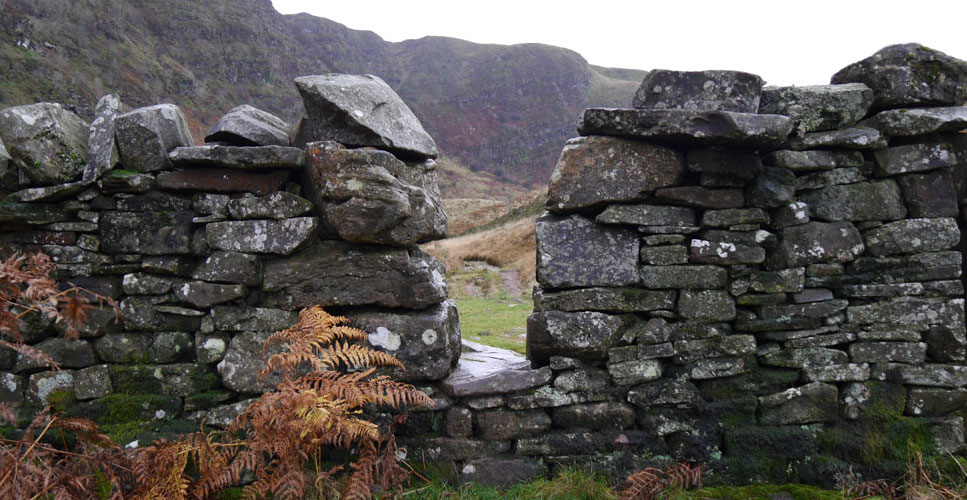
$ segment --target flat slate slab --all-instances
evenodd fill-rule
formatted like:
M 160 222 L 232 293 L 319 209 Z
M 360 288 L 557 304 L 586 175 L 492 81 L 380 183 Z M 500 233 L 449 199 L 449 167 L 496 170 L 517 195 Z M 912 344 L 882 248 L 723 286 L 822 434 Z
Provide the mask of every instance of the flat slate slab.
M 585 110 L 578 125 L 578 132 L 583 135 L 606 135 L 638 139 L 657 140 L 688 145 L 725 145 L 755 149 L 774 149 L 786 141 L 794 126 L 794 121 L 788 117 L 777 115 L 700 110 L 605 108 L 590 108 Z
M 876 129 L 889 136 L 902 136 L 923 135 L 942 132 L 956 132 L 967 128 L 967 106 L 953 106 L 945 107 L 901 109 L 889 110 L 879 113 L 861 123 L 862 125 Z
M 549 368 L 531 369 L 531 362 L 516 352 L 463 340 L 464 351 L 461 355 L 457 368 L 443 381 L 442 388 L 450 396 L 463 397 L 520 391 L 549 383 L 551 379 L 551 372 Z
M 205 146 L 181 147 L 175 148 L 168 155 L 171 162 L 178 167 L 189 167 L 193 165 L 204 166 L 216 166 L 225 168 L 244 169 L 301 168 L 305 163 L 305 152 L 300 148 L 273 145 L 267 146 L 247 147 L 216 145 L 203 145 Z

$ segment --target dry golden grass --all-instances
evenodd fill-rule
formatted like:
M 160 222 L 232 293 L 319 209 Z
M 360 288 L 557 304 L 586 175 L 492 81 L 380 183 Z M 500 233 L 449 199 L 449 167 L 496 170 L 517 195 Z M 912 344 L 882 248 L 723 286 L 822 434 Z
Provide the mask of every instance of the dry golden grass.
M 530 217 L 523 219 L 519 219 L 489 230 L 430 243 L 423 246 L 424 250 L 438 258 L 451 270 L 461 269 L 465 261 L 479 260 L 503 268 L 513 269 L 517 271 L 523 283 L 529 283 L 535 279 L 536 265 L 536 251 L 535 218 Z
M 451 236 L 458 236 L 470 230 L 495 219 L 508 211 L 508 203 L 503 201 L 484 199 L 470 199 L 460 198 L 458 199 L 444 199 L 443 204 L 449 220 L 449 225 L 448 229 Z

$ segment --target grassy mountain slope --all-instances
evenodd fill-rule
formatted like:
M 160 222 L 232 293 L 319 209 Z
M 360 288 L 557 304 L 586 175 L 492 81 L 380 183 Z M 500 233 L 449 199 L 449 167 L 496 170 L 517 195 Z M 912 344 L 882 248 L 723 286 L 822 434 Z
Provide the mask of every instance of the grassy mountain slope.
M 401 94 L 437 141 L 443 153 L 471 169 L 517 185 L 544 185 L 564 141 L 573 134 L 578 112 L 589 105 L 628 105 L 643 72 L 592 67 L 577 53 L 561 48 L 536 44 L 507 46 L 478 44 L 450 38 L 430 37 L 398 43 L 387 43 L 374 33 L 349 29 L 337 22 L 304 14 L 285 16 L 277 13 L 267 0 L 0 0 L 0 107 L 43 101 L 55 101 L 73 105 L 88 118 L 98 96 L 117 91 L 126 103 L 137 106 L 170 101 L 182 107 L 197 138 L 227 110 L 243 102 L 258 106 L 292 121 L 303 111 L 292 81 L 295 76 L 327 72 L 372 73 L 382 77 Z

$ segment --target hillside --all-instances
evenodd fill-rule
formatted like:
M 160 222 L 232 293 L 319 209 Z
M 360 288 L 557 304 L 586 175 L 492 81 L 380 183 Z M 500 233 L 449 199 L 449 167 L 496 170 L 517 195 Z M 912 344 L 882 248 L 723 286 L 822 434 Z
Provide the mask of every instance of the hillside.
M 6 0 L 0 4 L 0 107 L 46 100 L 73 104 L 88 118 L 99 95 L 118 92 L 126 103 L 137 106 L 166 101 L 181 105 L 197 138 L 224 112 L 238 104 L 249 103 L 294 121 L 302 110 L 292 80 L 295 76 L 327 72 L 372 73 L 384 78 L 411 106 L 444 153 L 472 170 L 492 174 L 494 179 L 527 186 L 543 186 L 565 140 L 572 136 L 579 111 L 588 106 L 627 105 L 645 72 L 593 67 L 578 54 L 567 49 L 537 44 L 507 46 L 479 44 L 436 36 L 390 44 L 372 32 L 352 30 L 336 22 L 304 14 L 280 15 L 267 0 Z

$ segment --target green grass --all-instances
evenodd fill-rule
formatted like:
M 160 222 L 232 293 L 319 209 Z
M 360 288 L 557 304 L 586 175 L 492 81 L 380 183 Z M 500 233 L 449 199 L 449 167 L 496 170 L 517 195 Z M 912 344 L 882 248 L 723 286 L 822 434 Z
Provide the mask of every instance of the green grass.
M 533 302 L 528 292 L 517 296 L 505 290 L 498 272 L 486 267 L 468 266 L 448 276 L 451 297 L 455 300 L 460 316 L 462 337 L 468 340 L 496 347 L 512 350 L 523 354 L 525 350 L 526 321 L 533 308 Z M 477 290 L 474 294 L 468 294 L 468 287 Z

